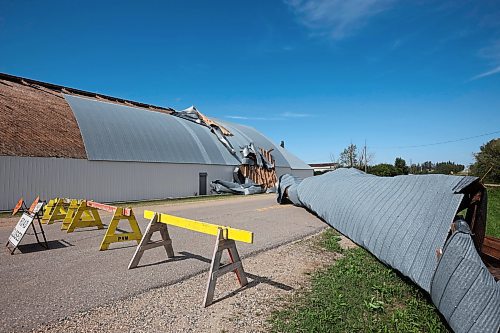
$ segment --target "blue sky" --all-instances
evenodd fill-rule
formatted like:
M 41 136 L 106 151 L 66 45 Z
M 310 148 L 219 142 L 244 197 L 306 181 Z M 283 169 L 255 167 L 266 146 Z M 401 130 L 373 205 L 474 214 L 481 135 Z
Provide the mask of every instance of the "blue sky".
M 450 160 L 467 164 L 473 161 L 472 153 L 478 151 L 480 146 L 500 133 L 447 144 L 409 148 L 405 147 L 446 141 L 500 131 L 500 3 L 496 1 L 440 1 L 344 0 L 236 1 L 46 1 L 18 1 L 0 0 L 0 71 L 6 73 L 143 102 L 182 109 L 193 104 L 206 115 L 254 126 L 275 141 L 285 140 L 287 148 L 307 162 L 327 162 L 351 142 L 361 146 L 366 141 L 375 163 L 393 162 L 397 155 L 414 162 Z

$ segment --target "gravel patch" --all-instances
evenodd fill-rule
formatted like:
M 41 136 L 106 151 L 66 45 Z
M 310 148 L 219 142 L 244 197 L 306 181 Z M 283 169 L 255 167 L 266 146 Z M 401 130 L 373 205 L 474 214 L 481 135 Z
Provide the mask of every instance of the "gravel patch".
M 94 308 L 88 311 L 67 317 L 56 322 L 40 326 L 32 332 L 178 332 L 263 332 L 268 330 L 267 320 L 272 311 L 283 306 L 293 294 L 309 286 L 311 273 L 334 262 L 341 255 L 323 250 L 317 242 L 321 234 L 316 235 L 263 252 L 242 260 L 244 268 L 249 277 L 249 286 L 240 289 L 235 274 L 229 273 L 218 280 L 213 306 L 203 308 L 201 304 L 205 289 L 207 276 L 206 272 L 175 284 L 147 291 L 139 295 Z

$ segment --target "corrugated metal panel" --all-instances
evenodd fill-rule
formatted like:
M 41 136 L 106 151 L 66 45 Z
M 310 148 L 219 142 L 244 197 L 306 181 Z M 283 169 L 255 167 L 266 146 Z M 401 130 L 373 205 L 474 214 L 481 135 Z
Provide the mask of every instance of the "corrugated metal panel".
M 364 173 L 355 169 L 339 169 L 322 175 L 304 179 L 297 187 L 298 202 L 315 212 L 329 224 L 371 252 L 382 261 L 397 269 L 427 291 L 430 291 L 430 281 L 436 267 L 435 250 L 443 247 L 451 224 L 463 196 L 454 192 L 453 188 L 461 181 L 463 177 L 440 175 L 378 177 Z
M 73 159 L 43 158 L 0 156 L 0 210 L 11 210 L 19 198 L 23 196 L 27 202 L 32 201 L 38 194 L 43 199 L 58 197 L 85 198 L 100 201 L 117 201 L 157 199 L 171 197 L 193 196 L 198 191 L 198 181 L 199 173 L 207 172 L 207 185 L 212 181 L 218 179 L 231 181 L 234 167 L 217 165 L 179 164 L 104 161 L 93 161 Z
M 500 285 L 489 272 L 483 263 L 475 248 L 467 224 L 462 223 L 457 231 L 448 240 L 432 281 L 431 294 L 433 302 L 448 322 L 455 332 L 498 332 L 500 325 Z
M 238 165 L 239 161 L 232 155 L 209 129 L 190 121 L 167 114 L 91 99 L 69 95 L 63 95 L 74 113 L 80 128 L 89 160 L 186 163 L 230 165 Z M 248 127 L 227 123 L 227 125 L 235 136 L 227 137 L 237 152 L 241 147 L 253 142 L 259 147 L 266 149 L 273 148 L 273 154 L 276 160 L 276 166 L 297 169 L 310 169 L 309 166 L 285 150 L 275 145 L 254 129 Z M 220 123 L 226 127 L 226 123 Z

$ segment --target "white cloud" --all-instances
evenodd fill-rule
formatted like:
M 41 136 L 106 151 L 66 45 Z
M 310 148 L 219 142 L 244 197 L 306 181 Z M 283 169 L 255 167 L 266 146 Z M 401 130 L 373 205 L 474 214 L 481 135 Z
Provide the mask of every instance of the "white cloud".
M 493 69 L 483 73 L 477 75 L 471 78 L 470 81 L 476 80 L 479 79 L 493 75 L 500 73 L 500 66 L 493 68 Z
M 238 120 L 261 120 L 265 121 L 272 120 L 278 120 L 279 118 L 258 117 L 253 117 L 234 115 L 228 115 L 224 117 L 226 118 Z
M 323 35 L 326 35 L 335 40 L 339 40 L 351 35 L 361 28 L 367 23 L 368 19 L 390 8 L 395 0 L 285 0 L 285 2 L 293 11 L 297 16 L 301 23 L 312 30 Z
M 306 113 L 287 112 L 283 112 L 274 117 L 265 117 L 259 116 L 255 117 L 251 116 L 233 115 L 229 115 L 225 116 L 225 118 L 237 120 L 248 120 L 253 121 L 251 120 L 265 121 L 284 120 L 298 118 L 302 118 L 311 117 L 314 115 Z
M 490 66 L 494 67 L 493 68 L 485 72 L 479 74 L 472 77 L 469 81 L 472 81 L 486 77 L 500 73 L 500 40 L 497 40 L 492 43 L 486 47 L 480 49 L 478 53 L 479 57 L 489 60 Z
M 303 113 L 287 112 L 285 112 L 280 114 L 280 116 L 287 118 L 302 118 L 309 117 L 313 116 L 311 114 Z

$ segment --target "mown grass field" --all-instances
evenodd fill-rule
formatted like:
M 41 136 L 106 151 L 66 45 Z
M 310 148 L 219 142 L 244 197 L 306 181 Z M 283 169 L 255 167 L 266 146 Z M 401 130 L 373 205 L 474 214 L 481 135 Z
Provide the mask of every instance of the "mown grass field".
M 384 265 L 368 252 L 361 248 L 342 250 L 338 243 L 339 235 L 331 228 L 323 236 L 322 244 L 327 250 L 342 253 L 343 257 L 330 267 L 313 275 L 311 289 L 295 297 L 287 307 L 272 314 L 270 321 L 273 332 L 448 332 L 449 328 L 430 300 L 427 294 L 410 281 L 390 268 Z M 488 188 L 488 217 L 487 234 L 500 238 L 500 188 Z
M 500 187 L 487 187 L 488 197 L 488 208 L 487 225 L 486 234 L 495 237 L 500 238 Z

